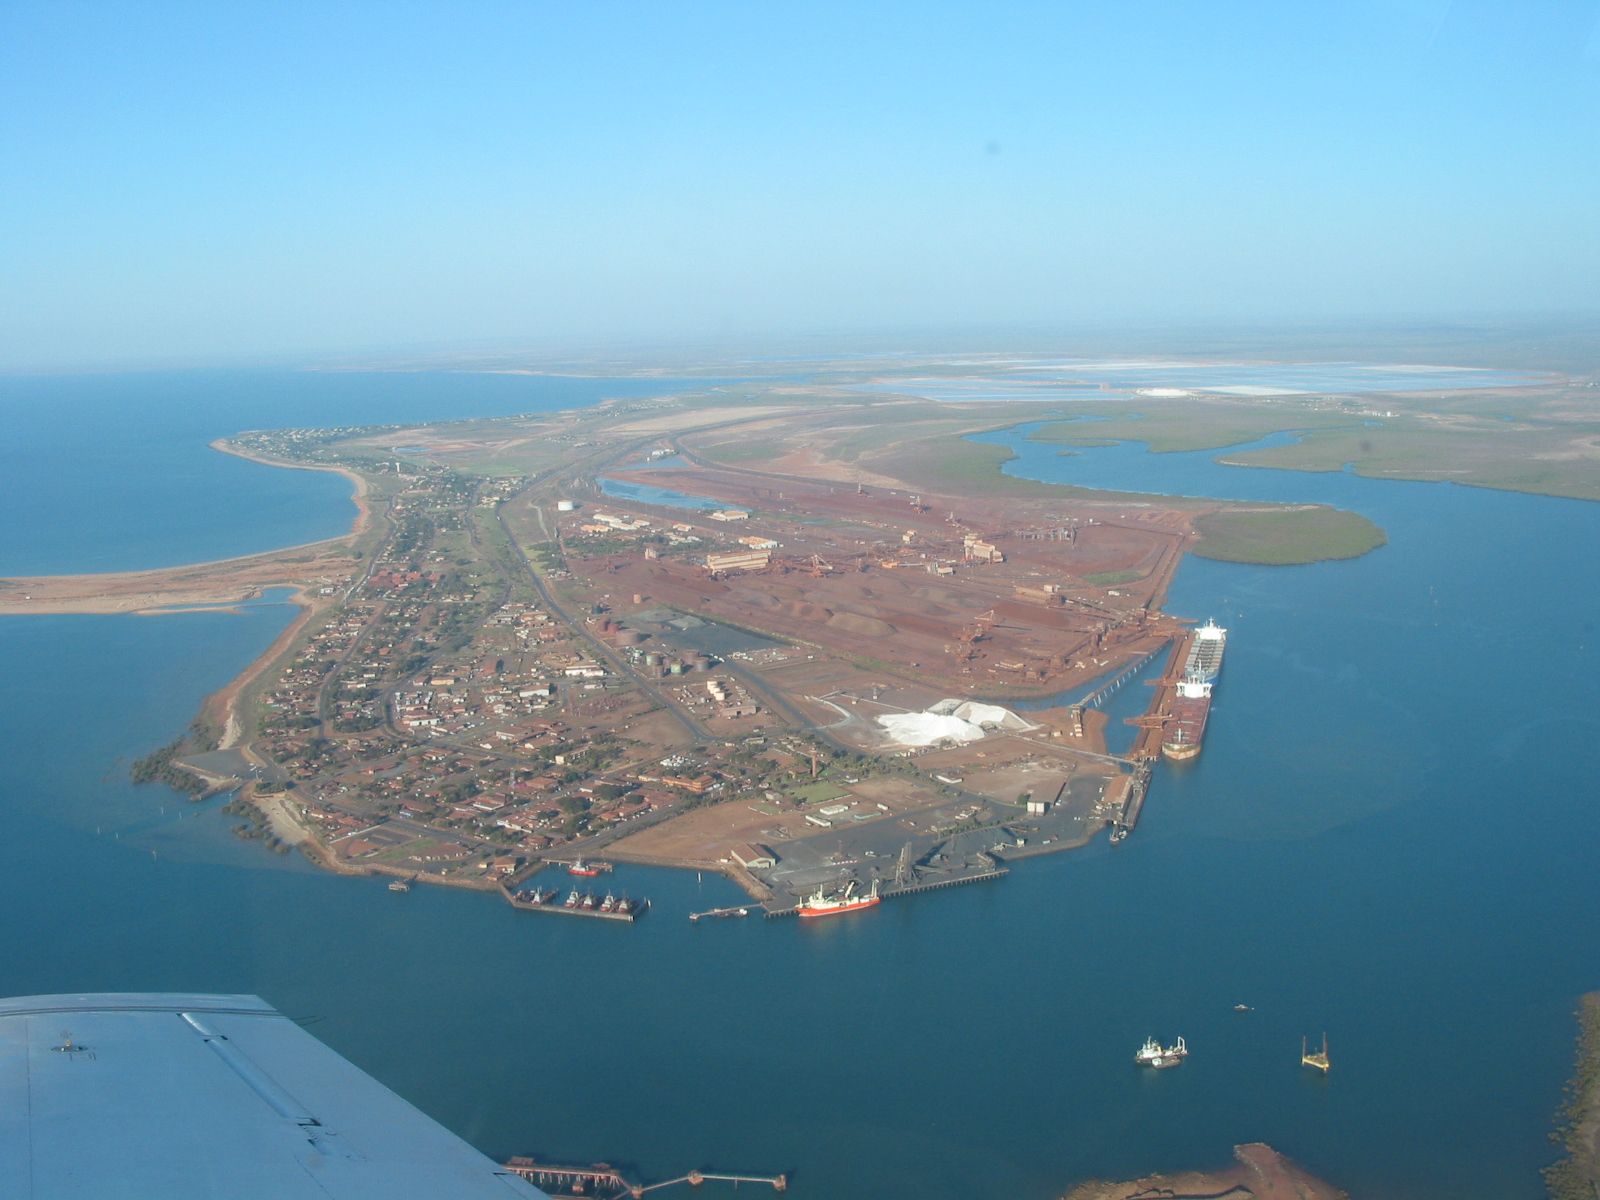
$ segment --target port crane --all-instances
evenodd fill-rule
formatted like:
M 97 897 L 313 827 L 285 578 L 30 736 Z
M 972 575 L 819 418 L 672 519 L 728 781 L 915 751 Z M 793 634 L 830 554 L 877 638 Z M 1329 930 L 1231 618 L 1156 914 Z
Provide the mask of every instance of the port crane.
M 913 859 L 913 843 L 908 841 L 903 846 L 898 857 L 894 877 L 894 884 L 896 888 L 903 887 L 913 881 L 915 876 L 915 865 Z

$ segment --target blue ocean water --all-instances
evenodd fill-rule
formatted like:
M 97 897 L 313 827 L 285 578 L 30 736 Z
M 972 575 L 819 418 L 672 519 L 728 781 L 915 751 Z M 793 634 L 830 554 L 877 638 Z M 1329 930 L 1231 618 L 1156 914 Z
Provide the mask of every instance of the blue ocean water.
M 135 570 L 253 553 L 347 533 L 354 515 L 348 480 L 329 472 L 288 472 L 210 450 L 209 441 L 247 429 L 418 422 L 557 410 L 595 403 L 603 398 L 652 396 L 714 382 L 455 373 L 257 370 L 157 372 L 133 375 L 0 377 L 0 479 L 7 519 L 0 523 L 0 575 Z
M 0 651 L 14 685 L 0 695 L 0 790 L 9 836 L 0 843 L 0 993 L 156 988 L 257 992 L 487 1152 L 624 1162 L 657 1179 L 693 1166 L 790 1171 L 796 1196 L 1052 1197 L 1076 1179 L 1224 1162 L 1234 1142 L 1265 1139 L 1358 1195 L 1384 1198 L 1538 1197 L 1551 1114 L 1570 1064 L 1574 998 L 1600 981 L 1591 944 L 1600 916 L 1589 748 L 1598 736 L 1595 629 L 1600 506 L 1459 488 L 1214 467 L 1206 456 L 1150 455 L 1123 446 L 1066 457 L 1012 433 L 1013 472 L 1135 489 L 1280 487 L 1288 497 L 1349 503 L 1385 525 L 1391 544 L 1359 561 L 1263 569 L 1187 560 L 1168 608 L 1230 626 L 1229 651 L 1203 756 L 1185 769 L 1160 768 L 1139 829 L 1127 842 L 1026 862 L 1001 883 L 935 894 L 832 923 L 733 921 L 690 926 L 683 914 L 737 897 L 725 880 L 623 868 L 617 883 L 657 902 L 648 919 L 627 930 L 519 913 L 483 896 L 331 877 L 232 837 L 227 819 L 126 781 L 126 761 L 181 730 L 200 701 L 269 643 L 289 614 L 275 606 L 157 618 L 45 617 L 0 620 Z M 1137 1072 L 1130 1056 L 1147 1034 L 1187 1037 L 1194 1054 L 1179 1071 Z M 1299 1037 L 1329 1030 L 1335 1067 L 1326 1080 L 1298 1067 Z

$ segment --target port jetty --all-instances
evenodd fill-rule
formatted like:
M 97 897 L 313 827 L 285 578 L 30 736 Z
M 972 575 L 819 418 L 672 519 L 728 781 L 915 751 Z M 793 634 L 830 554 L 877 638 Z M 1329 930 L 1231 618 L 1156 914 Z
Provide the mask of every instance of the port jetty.
M 563 900 L 561 888 L 540 888 L 537 884 L 515 890 L 503 885 L 499 889 L 503 897 L 514 908 L 521 911 L 576 917 L 632 924 L 649 909 L 649 901 L 610 894 L 600 897 L 591 890 L 580 891 L 574 888 L 567 892 Z

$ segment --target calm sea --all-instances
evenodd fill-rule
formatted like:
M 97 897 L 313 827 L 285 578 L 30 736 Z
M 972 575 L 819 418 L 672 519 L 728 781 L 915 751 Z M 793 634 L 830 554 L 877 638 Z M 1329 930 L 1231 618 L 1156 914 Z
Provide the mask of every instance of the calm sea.
M 209 441 L 246 429 L 399 423 L 548 411 L 594 403 L 604 398 L 648 396 L 712 382 L 475 374 L 276 371 L 191 371 L 81 377 L 0 377 L 0 479 L 5 489 L 6 519 L 0 526 L 0 575 L 132 570 L 253 553 L 347 533 L 354 514 L 348 481 L 331 473 L 286 471 L 211 451 Z
M 225 816 L 125 782 L 127 760 L 180 731 L 200 700 L 254 657 L 289 618 L 282 605 L 158 618 L 43 617 L 0 620 L 3 707 L 0 994 L 151 988 L 256 992 L 488 1153 L 623 1162 L 656 1179 L 696 1166 L 791 1173 L 795 1195 L 1049 1198 L 1079 1178 L 1224 1162 L 1236 1141 L 1264 1139 L 1363 1197 L 1538 1197 L 1550 1118 L 1569 1068 L 1576 994 L 1600 984 L 1592 747 L 1600 740 L 1594 595 L 1600 594 L 1600 506 L 1449 487 L 1214 467 L 1204 455 L 1151 456 L 1132 446 L 1067 457 L 1009 434 L 1024 475 L 1121 487 L 1329 500 L 1365 511 L 1389 530 L 1390 546 L 1355 562 L 1273 569 L 1187 561 L 1168 607 L 1230 627 L 1229 649 L 1204 755 L 1186 770 L 1160 769 L 1139 830 L 1125 843 L 1025 863 L 1002 883 L 937 894 L 815 928 L 753 921 L 689 925 L 685 912 L 736 898 L 724 880 L 630 868 L 617 883 L 657 902 L 650 918 L 629 930 L 529 916 L 477 895 L 336 879 L 232 837 Z M 478 376 L 344 377 L 345 397 L 306 399 L 302 376 L 221 375 L 4 384 L 6 427 L 23 429 L 34 461 L 6 480 L 8 506 L 25 489 L 35 525 L 7 547 L 0 571 L 130 567 L 245 552 L 341 531 L 350 516 L 339 480 L 260 468 L 205 451 L 206 440 L 241 427 L 443 417 L 577 403 L 618 392 L 608 384 L 514 380 L 523 390 L 491 398 Z M 1146 1035 L 1188 1038 L 1192 1059 L 1177 1072 L 1137 1072 L 1130 1057 Z M 1298 1067 L 1300 1037 L 1328 1030 L 1335 1067 L 1326 1080 Z M 201 509 L 208 526 L 185 535 L 172 522 Z M 287 509 L 306 488 L 319 497 L 293 519 Z

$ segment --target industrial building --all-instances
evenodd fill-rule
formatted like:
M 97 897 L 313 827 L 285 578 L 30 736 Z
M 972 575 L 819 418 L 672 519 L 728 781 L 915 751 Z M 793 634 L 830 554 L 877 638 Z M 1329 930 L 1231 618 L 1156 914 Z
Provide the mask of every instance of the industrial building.
M 766 550 L 747 550 L 735 552 L 707 554 L 706 567 L 714 573 L 732 571 L 762 570 L 770 564 L 770 552 Z

